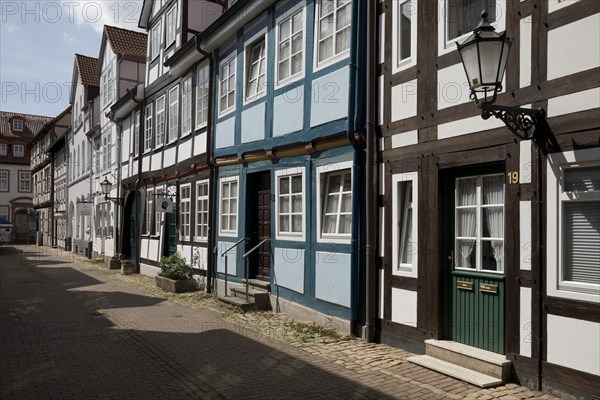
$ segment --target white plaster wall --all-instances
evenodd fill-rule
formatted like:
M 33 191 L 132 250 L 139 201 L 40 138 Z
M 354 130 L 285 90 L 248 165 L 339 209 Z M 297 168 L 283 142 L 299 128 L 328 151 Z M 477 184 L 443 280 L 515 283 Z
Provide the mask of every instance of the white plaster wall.
M 519 316 L 520 320 L 520 354 L 527 357 L 531 357 L 532 329 L 532 317 L 531 313 L 532 307 L 532 288 L 522 287 L 520 290 L 520 312 Z
M 548 99 L 548 109 L 547 111 L 548 117 L 553 117 L 596 108 L 600 107 L 600 88 L 596 88 L 552 98 Z
M 547 70 L 548 80 L 550 80 L 600 66 L 600 12 L 576 21 L 561 27 L 548 31 L 548 49 Z
M 437 95 L 438 105 L 438 109 L 442 109 L 461 104 L 470 102 L 469 95 L 469 88 L 464 69 L 461 63 L 438 70 L 438 81 Z
M 547 356 L 548 362 L 596 375 L 600 375 L 600 324 L 591 322 L 549 314 L 547 320 L 547 329 L 548 335 L 547 342 Z
M 497 128 L 506 126 L 501 120 L 493 118 L 486 120 L 482 119 L 480 115 L 477 116 L 454 121 L 447 123 L 438 125 L 438 139 L 444 139 L 486 130 Z
M 274 98 L 273 131 L 273 136 L 281 136 L 292 132 L 299 131 L 303 128 L 304 106 L 304 91 L 303 87 L 297 87 L 286 92 Z
M 312 104 L 311 109 L 310 122 L 311 128 L 325 123 L 343 118 L 347 116 L 349 89 L 348 83 L 349 67 L 345 67 L 324 76 L 314 80 L 312 86 L 311 100 Z
M 191 136 L 187 136 L 186 140 L 182 141 L 178 144 L 179 148 L 178 147 L 177 161 L 180 162 L 190 158 L 193 154 L 192 153 L 192 138 Z
M 398 148 L 406 146 L 413 145 L 418 143 L 418 130 L 413 130 L 409 131 L 395 134 L 391 136 L 391 148 Z
M 163 165 L 160 167 L 165 168 L 163 167 L 174 165 L 176 162 L 176 146 L 174 146 L 163 151 Z
M 385 232 L 386 228 L 385 223 L 385 207 L 379 207 L 378 211 L 379 219 L 379 225 L 380 229 L 379 236 L 378 244 L 379 242 L 378 249 L 379 249 L 378 253 L 380 257 L 384 257 L 385 255 Z
M 391 308 L 392 314 L 391 318 L 392 322 L 400 323 L 401 324 L 416 327 L 417 325 L 417 292 L 395 288 L 392 288 L 392 306 Z
M 383 320 L 384 316 L 385 295 L 384 288 L 384 269 L 379 269 L 379 302 L 378 317 Z
M 384 77 L 383 75 L 379 77 L 379 88 L 378 117 L 378 125 L 380 126 L 383 124 L 384 120 L 384 112 L 386 103 L 384 100 Z
M 315 281 L 315 292 L 316 298 L 347 307 L 350 307 L 350 301 L 351 259 L 350 254 L 323 252 L 316 252 Z
M 532 17 L 529 16 L 520 20 L 520 66 L 520 88 L 531 85 L 531 55 L 532 33 Z
M 519 205 L 520 216 L 519 220 L 520 244 L 520 269 L 525 270 L 531 270 L 531 260 L 534 249 L 532 243 L 532 205 L 531 201 L 521 201 Z
M 274 284 L 280 286 L 290 289 L 302 294 L 304 293 L 305 254 L 305 250 L 297 248 L 273 248 L 273 273 Z
M 194 142 L 193 155 L 198 155 L 205 154 L 207 151 L 207 134 L 208 133 L 205 132 L 198 134 L 195 138 Z
M 391 113 L 391 120 L 396 121 L 415 116 L 417 111 L 417 80 L 412 80 L 396 86 L 392 87 L 391 94 L 392 99 L 391 102 L 392 106 Z M 381 104 L 384 104 L 383 100 Z
M 531 140 L 524 140 L 519 143 L 520 147 L 519 170 L 519 182 L 522 184 L 531 183 L 533 168 L 531 155 L 532 149 L 532 144 Z

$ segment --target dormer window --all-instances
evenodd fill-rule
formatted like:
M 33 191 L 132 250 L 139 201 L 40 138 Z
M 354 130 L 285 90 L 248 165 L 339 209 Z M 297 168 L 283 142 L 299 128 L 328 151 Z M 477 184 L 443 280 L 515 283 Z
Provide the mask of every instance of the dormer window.
M 22 145 L 14 145 L 13 149 L 13 153 L 14 157 L 24 157 L 24 146 Z
M 12 124 L 12 130 L 16 132 L 22 132 L 23 130 L 23 120 L 19 119 L 13 119 Z

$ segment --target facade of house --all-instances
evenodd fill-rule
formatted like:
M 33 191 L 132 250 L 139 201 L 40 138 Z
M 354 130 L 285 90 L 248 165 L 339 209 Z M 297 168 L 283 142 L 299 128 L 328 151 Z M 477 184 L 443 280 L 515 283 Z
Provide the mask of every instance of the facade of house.
M 111 26 L 105 26 L 100 48 L 99 59 L 97 72 L 100 80 L 99 103 L 99 114 L 100 130 L 92 139 L 97 147 L 94 175 L 95 184 L 94 189 L 97 193 L 101 190 L 100 183 L 106 179 L 113 184 L 109 197 L 118 198 L 122 197 L 121 185 L 117 184 L 121 181 L 121 165 L 129 159 L 122 156 L 126 141 L 122 135 L 122 127 L 118 122 L 111 119 L 111 106 L 119 99 L 145 81 L 145 66 L 147 39 L 144 33 L 127 30 Z M 103 255 L 106 260 L 120 252 L 120 242 L 122 210 L 119 204 L 109 200 L 105 200 L 103 196 L 97 196 L 94 206 L 94 212 L 96 225 L 94 245 L 95 253 Z
M 51 246 L 66 249 L 67 227 L 67 207 L 68 201 L 67 178 L 68 163 L 67 162 L 67 155 L 66 138 L 70 129 L 70 124 L 68 130 L 64 131 L 62 135 L 58 136 L 54 142 L 50 146 L 48 150 L 50 152 L 53 165 L 52 169 L 53 171 L 53 214 L 51 232 L 52 241 Z M 70 122 L 72 121 L 69 109 L 68 117 Z
M 1 111 L 0 116 L 0 217 L 13 223 L 11 235 L 11 241 L 34 242 L 37 228 L 37 218 L 33 209 L 33 188 L 30 165 L 31 151 L 28 146 L 35 136 L 51 118 L 42 116 L 7 112 Z
M 208 67 L 206 63 L 175 74 L 164 65 L 165 61 L 208 26 L 222 13 L 222 6 L 212 1 L 144 1 L 139 26 L 148 32 L 145 87 L 118 104 L 113 111 L 124 119 L 123 128 L 124 147 L 123 184 L 126 191 L 123 244 L 131 250 L 124 255 L 132 259 L 139 257 L 140 273 L 156 275 L 159 271 L 160 258 L 178 251 L 191 263 L 194 254 L 198 254 L 195 274 L 204 286 L 208 262 L 208 211 L 209 170 L 207 153 L 208 85 Z M 136 97 L 144 99 L 143 106 L 138 108 L 133 104 Z M 136 222 L 135 215 L 142 215 Z M 136 225 L 139 234 L 134 234 Z
M 39 217 L 38 232 L 38 245 L 55 246 L 56 227 L 55 224 L 55 206 L 57 199 L 55 196 L 56 187 L 55 172 L 55 164 L 53 154 L 50 149 L 58 141 L 63 140 L 66 132 L 70 129 L 71 119 L 71 108 L 70 106 L 50 121 L 38 132 L 29 145 L 31 152 L 31 170 L 33 186 L 34 186 L 33 207 Z
M 71 130 L 67 133 L 65 142 L 67 151 L 67 226 L 66 248 L 78 254 L 91 258 L 98 250 L 93 248 L 94 240 L 94 219 L 93 208 L 96 182 L 93 178 L 92 166 L 97 155 L 97 144 L 93 140 L 93 134 L 99 130 L 99 103 L 97 99 L 99 94 L 98 59 L 76 54 L 74 62 L 70 99 L 72 110 Z
M 242 285 L 244 278 L 261 280 L 270 285 L 273 308 L 290 314 L 308 316 L 349 332 L 360 320 L 361 270 L 361 233 L 359 227 L 363 222 L 363 152 L 355 136 L 356 126 L 361 126 L 360 116 L 362 80 L 350 66 L 365 62 L 359 56 L 358 32 L 360 13 L 359 2 L 327 1 L 279 1 L 275 2 L 236 2 L 210 27 L 197 36 L 195 42 L 167 60 L 167 65 L 184 79 L 191 60 L 201 61 L 207 54 L 212 66 L 211 116 L 209 134 L 211 157 L 214 167 L 210 202 L 214 204 L 211 236 L 214 240 L 212 258 L 216 273 L 216 290 L 219 295 L 229 295 L 228 288 Z M 191 218 L 186 215 L 186 202 L 199 203 L 206 191 L 180 183 L 179 195 L 181 230 L 187 240 L 193 239 L 194 229 L 187 230 L 187 222 L 199 232 L 198 218 L 192 207 Z
M 600 62 L 600 8 L 596 1 L 461 1 L 384 1 L 379 3 L 380 35 L 379 164 L 380 190 L 379 313 L 377 333 L 379 340 L 422 352 L 428 339 L 453 341 L 504 355 L 512 362 L 512 374 L 521 384 L 559 391 L 571 391 L 584 396 L 598 395 L 598 377 L 600 373 L 600 227 L 598 215 L 600 208 L 600 91 L 598 77 Z M 513 40 L 503 86 L 496 104 L 546 109 L 550 131 L 542 133 L 553 144 L 547 149 L 538 149 L 530 140 L 518 141 L 500 119 L 483 119 L 470 94 L 455 42 L 462 42 L 480 21 L 481 10 L 486 9 L 493 26 Z

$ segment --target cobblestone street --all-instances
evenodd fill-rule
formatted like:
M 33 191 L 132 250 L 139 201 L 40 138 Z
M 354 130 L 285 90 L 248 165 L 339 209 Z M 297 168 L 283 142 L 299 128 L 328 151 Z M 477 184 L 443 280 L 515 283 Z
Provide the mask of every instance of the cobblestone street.
M 290 319 L 284 315 L 268 313 L 242 313 L 221 305 L 210 296 L 201 293 L 170 295 L 155 288 L 151 278 L 138 275 L 126 276 L 60 250 L 31 246 L 0 247 L 1 318 L 0 347 L 2 361 L 0 375 L 1 399 L 41 399 L 272 399 L 549 399 L 553 397 L 512 384 L 489 390 L 484 390 L 406 362 L 409 353 L 383 345 L 372 344 Z

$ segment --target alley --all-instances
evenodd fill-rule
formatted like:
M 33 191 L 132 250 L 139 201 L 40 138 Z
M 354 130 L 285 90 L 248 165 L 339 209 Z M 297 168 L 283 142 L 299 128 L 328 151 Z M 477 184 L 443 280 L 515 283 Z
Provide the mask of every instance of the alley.
M 407 353 L 381 345 L 369 345 L 359 340 L 310 343 L 305 346 L 281 339 L 279 334 L 260 334 L 246 328 L 253 314 L 226 319 L 223 313 L 206 308 L 194 308 L 153 296 L 140 288 L 118 279 L 78 257 L 58 250 L 32 246 L 0 247 L 1 319 L 0 354 L 2 358 L 0 377 L 1 399 L 190 399 L 195 398 L 226 399 L 380 399 L 403 398 L 409 399 L 450 398 L 552 398 L 515 385 L 509 385 L 492 390 L 483 390 L 407 363 L 401 359 Z M 396 362 L 382 361 L 376 356 L 387 352 L 397 358 Z

